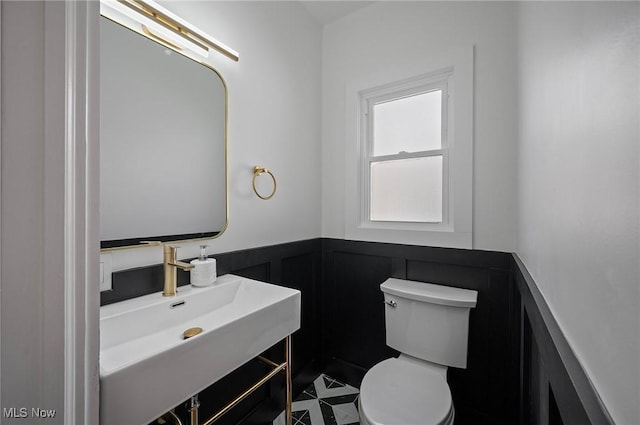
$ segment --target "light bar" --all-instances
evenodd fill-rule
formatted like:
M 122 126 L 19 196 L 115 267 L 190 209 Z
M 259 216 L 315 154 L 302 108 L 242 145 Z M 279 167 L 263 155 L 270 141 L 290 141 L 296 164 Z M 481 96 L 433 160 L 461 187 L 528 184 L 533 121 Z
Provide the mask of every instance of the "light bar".
M 101 14 L 106 17 L 150 38 L 160 42 L 175 50 L 186 54 L 185 50 L 206 58 L 210 49 L 214 50 L 235 61 L 239 61 L 239 53 L 183 20 L 151 0 L 101 0 Z

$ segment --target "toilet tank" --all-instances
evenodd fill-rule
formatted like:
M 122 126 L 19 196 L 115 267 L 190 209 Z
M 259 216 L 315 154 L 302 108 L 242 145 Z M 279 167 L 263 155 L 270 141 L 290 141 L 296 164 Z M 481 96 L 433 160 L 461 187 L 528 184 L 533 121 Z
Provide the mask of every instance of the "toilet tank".
M 381 289 L 384 294 L 385 306 L 386 339 L 387 345 L 405 354 L 437 364 L 461 368 L 466 368 L 467 356 L 469 311 L 477 305 L 477 291 L 406 280 L 391 278 L 381 284 Z

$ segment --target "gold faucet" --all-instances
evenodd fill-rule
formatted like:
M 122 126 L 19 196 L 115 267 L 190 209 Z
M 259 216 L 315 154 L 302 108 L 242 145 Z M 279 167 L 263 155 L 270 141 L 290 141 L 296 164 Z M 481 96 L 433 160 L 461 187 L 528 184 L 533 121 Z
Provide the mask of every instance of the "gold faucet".
M 177 260 L 177 247 L 166 244 L 163 244 L 164 254 L 164 285 L 163 296 L 174 296 L 177 291 L 177 268 L 184 270 L 190 270 L 194 268 L 194 265 L 183 262 Z

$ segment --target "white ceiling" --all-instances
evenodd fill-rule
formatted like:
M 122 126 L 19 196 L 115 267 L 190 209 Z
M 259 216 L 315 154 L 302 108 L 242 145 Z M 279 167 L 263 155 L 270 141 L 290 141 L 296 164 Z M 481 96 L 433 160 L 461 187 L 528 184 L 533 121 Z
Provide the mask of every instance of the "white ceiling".
M 373 1 L 349 0 L 338 1 L 334 0 L 300 0 L 300 2 L 307 10 L 320 24 L 325 25 L 351 13 L 356 10 L 367 6 L 375 2 Z

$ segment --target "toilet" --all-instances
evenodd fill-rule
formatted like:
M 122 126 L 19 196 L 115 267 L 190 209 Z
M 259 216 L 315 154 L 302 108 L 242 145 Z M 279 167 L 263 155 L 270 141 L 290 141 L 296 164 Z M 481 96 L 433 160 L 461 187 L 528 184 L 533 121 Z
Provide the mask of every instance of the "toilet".
M 454 410 L 450 389 L 447 382 L 447 367 L 466 368 L 469 313 L 477 304 L 477 291 L 391 278 L 380 285 L 384 294 L 386 338 L 387 345 L 402 353 L 396 358 L 387 359 L 375 365 L 366 373 L 360 388 L 359 406 L 360 424 L 365 425 L 451 425 L 454 421 Z

